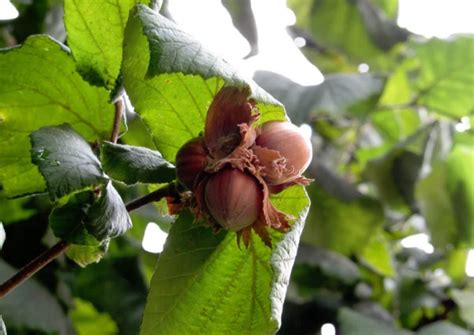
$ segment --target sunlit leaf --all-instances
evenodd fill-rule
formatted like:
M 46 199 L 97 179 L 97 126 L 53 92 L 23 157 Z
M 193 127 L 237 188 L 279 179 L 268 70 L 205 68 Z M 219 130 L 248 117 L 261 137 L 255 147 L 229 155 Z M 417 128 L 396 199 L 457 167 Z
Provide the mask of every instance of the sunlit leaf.
M 64 5 L 65 12 L 64 19 L 67 31 L 67 42 L 78 65 L 78 69 L 85 79 L 93 84 L 106 86 L 110 89 L 114 87 L 117 78 L 119 74 L 122 56 L 122 46 L 125 26 L 127 22 L 130 9 L 137 3 L 148 3 L 148 0 L 124 0 L 118 1 L 96 0 L 65 0 Z
M 471 113 L 474 109 L 473 89 L 474 85 L 474 45 L 474 37 L 459 37 L 451 40 L 445 40 L 433 39 L 426 42 L 415 45 L 416 54 L 415 59 L 418 65 L 418 75 L 414 84 L 419 93 L 417 100 L 419 104 L 425 105 L 433 111 L 443 115 L 458 118 Z
M 363 262 L 378 273 L 384 276 L 391 277 L 395 276 L 394 260 L 392 256 L 389 243 L 381 230 L 376 233 L 373 233 L 368 242 L 360 254 L 360 256 Z
M 70 316 L 73 322 L 77 335 L 114 335 L 119 333 L 115 323 L 108 314 L 98 312 L 91 303 L 77 298 L 74 301 L 74 309 L 70 312 Z
M 254 233 L 248 250 L 237 246 L 235 233 L 224 231 L 216 235 L 209 229 L 194 223 L 191 215 L 183 212 L 173 225 L 165 246 L 165 250 L 161 255 L 153 278 L 142 325 L 141 335 L 188 333 L 211 333 L 216 334 L 233 333 L 236 329 L 244 333 L 274 333 L 279 327 L 283 303 L 290 272 L 296 253 L 297 245 L 308 204 L 303 188 L 293 187 L 284 192 L 274 200 L 275 205 L 280 209 L 294 215 L 298 218 L 288 234 L 275 234 L 273 250 L 267 247 Z
M 0 190 L 4 196 L 14 196 L 42 191 L 45 187 L 44 182 L 35 166 L 31 164 L 29 134 L 43 126 L 68 123 L 78 131 L 86 140 L 91 141 L 108 135 L 113 119 L 113 106 L 108 103 L 108 92 L 104 89 L 90 86 L 76 71 L 76 66 L 67 49 L 59 43 L 46 36 L 31 36 L 21 47 L 0 50 Z
M 251 81 L 246 81 L 228 63 L 209 52 L 199 43 L 170 21 L 145 6 L 138 5 L 136 9 L 136 13 L 127 25 L 123 61 L 124 83 L 136 111 L 141 115 L 151 131 L 156 147 L 168 161 L 174 161 L 177 150 L 186 142 L 204 130 L 204 122 L 208 108 L 214 96 L 223 85 L 250 86 L 258 107 L 262 114 L 261 121 L 285 118 L 283 106 Z
M 69 246 L 66 251 L 66 255 L 73 260 L 80 266 L 85 267 L 93 263 L 97 263 L 103 258 L 107 251 L 108 245 L 108 241 L 104 241 L 101 245 L 97 246 L 91 245 L 80 245 L 74 244 Z

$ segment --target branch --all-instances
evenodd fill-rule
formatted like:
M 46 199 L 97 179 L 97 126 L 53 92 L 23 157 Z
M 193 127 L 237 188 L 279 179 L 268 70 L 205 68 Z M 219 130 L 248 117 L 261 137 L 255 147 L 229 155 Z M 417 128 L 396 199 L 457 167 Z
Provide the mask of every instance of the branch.
M 13 289 L 24 281 L 32 276 L 53 260 L 60 255 L 65 251 L 69 244 L 64 241 L 59 241 L 59 242 L 29 263 L 13 276 L 5 282 L 0 286 L 0 299 L 6 295 Z
M 44 267 L 65 251 L 69 245 L 67 241 L 60 240 L 60 241 L 33 260 L 0 286 L 0 300 L 4 297 L 12 290 Z M 127 211 L 130 212 L 147 204 L 170 196 L 177 197 L 178 193 L 175 184 L 171 183 L 166 186 L 139 198 L 136 199 L 126 204 Z
M 115 113 L 113 127 L 111 136 L 110 140 L 111 142 L 116 143 L 117 142 L 120 130 L 121 121 L 124 108 L 124 102 L 122 97 L 121 97 L 114 103 L 115 109 Z
M 143 196 L 139 198 L 133 200 L 126 204 L 126 208 L 129 212 L 141 207 L 149 203 L 158 201 L 165 197 L 178 197 L 178 192 L 175 187 L 175 186 L 172 182 L 166 186 Z

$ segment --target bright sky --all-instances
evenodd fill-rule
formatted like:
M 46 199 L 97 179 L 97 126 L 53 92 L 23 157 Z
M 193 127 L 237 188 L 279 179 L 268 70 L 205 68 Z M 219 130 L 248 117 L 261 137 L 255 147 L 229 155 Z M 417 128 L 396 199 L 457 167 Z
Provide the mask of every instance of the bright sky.
M 233 26 L 229 15 L 218 0 L 203 0 L 199 1 L 179 0 L 171 0 L 170 5 L 170 10 L 175 20 L 185 29 L 215 52 L 221 55 L 232 63 L 249 76 L 256 70 L 268 70 L 282 74 L 299 83 L 305 85 L 320 84 L 323 80 L 323 76 L 316 67 L 307 61 L 285 30 L 287 26 L 295 24 L 296 20 L 294 13 L 286 7 L 286 0 L 252 0 L 252 5 L 256 19 L 259 38 L 259 55 L 247 60 L 241 60 L 251 49 L 246 41 Z M 434 36 L 444 38 L 456 33 L 474 33 L 474 21 L 472 17 L 474 10 L 474 0 L 399 0 L 400 5 L 398 23 L 402 26 L 416 33 L 429 37 Z M 304 43 L 300 37 L 296 43 Z M 203 17 L 213 20 L 203 21 Z
M 473 18 L 474 12 L 474 0 L 399 0 L 399 13 L 398 24 L 416 33 L 429 37 L 436 37 L 445 38 L 457 33 L 474 33 L 474 22 Z

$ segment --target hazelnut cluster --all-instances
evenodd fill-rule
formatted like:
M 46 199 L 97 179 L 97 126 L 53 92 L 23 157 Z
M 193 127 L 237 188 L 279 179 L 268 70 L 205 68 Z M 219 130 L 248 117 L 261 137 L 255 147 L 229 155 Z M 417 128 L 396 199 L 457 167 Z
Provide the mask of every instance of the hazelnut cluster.
M 179 181 L 192 192 L 194 210 L 199 218 L 204 218 L 217 230 L 224 228 L 236 232 L 239 244 L 241 239 L 248 246 L 252 229 L 257 233 L 265 244 L 271 247 L 271 240 L 266 227 L 270 227 L 285 233 L 290 227 L 288 223 L 291 217 L 275 208 L 270 201 L 270 194 L 279 192 L 294 184 L 308 185 L 309 181 L 301 175 L 308 166 L 312 158 L 312 150 L 310 141 L 299 133 L 299 128 L 289 122 L 271 121 L 259 126 L 254 126 L 260 115 L 254 100 L 248 98 L 250 94 L 248 88 L 224 87 L 216 95 L 208 111 L 205 126 L 204 135 L 193 139 L 182 146 L 176 157 L 177 176 Z

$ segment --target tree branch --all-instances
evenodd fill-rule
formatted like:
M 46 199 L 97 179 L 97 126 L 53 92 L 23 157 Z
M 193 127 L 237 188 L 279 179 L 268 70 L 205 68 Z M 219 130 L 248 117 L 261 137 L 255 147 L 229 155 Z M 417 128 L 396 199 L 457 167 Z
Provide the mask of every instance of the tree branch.
M 0 299 L 6 295 L 13 289 L 24 281 L 32 276 L 53 260 L 60 255 L 65 251 L 69 244 L 64 241 L 59 241 L 59 242 L 29 263 L 13 276 L 5 282 L 0 286 Z
M 122 97 L 118 98 L 114 105 L 115 107 L 115 113 L 113 127 L 110 140 L 111 142 L 115 143 L 117 142 L 120 130 L 121 121 L 123 113 L 124 107 L 124 102 Z
M 165 197 L 173 196 L 171 197 L 177 197 L 178 193 L 173 183 L 171 183 L 166 186 L 143 196 L 139 198 L 133 200 L 126 204 L 126 208 L 129 212 L 141 207 L 149 203 L 158 201 Z
M 0 300 L 4 297 L 12 290 L 47 265 L 66 250 L 69 245 L 67 241 L 60 240 L 60 241 L 33 260 L 0 286 Z M 152 202 L 158 201 L 163 198 L 171 196 L 176 198 L 178 194 L 175 184 L 171 183 L 166 186 L 134 200 L 126 204 L 127 211 L 130 212 Z

